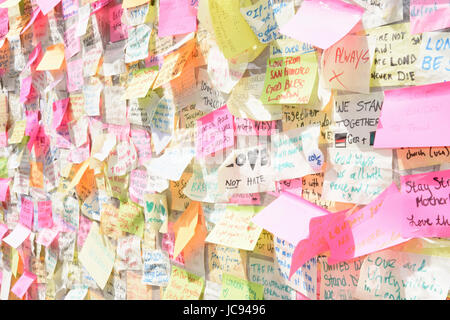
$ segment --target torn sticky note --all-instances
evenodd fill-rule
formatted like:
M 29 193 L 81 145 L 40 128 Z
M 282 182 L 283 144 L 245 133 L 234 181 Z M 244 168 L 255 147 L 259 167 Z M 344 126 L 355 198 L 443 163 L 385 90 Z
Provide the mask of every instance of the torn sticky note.
M 199 300 L 204 287 L 205 279 L 187 271 L 172 264 L 172 270 L 169 283 L 165 291 L 163 296 L 163 300 Z
M 311 44 L 322 49 L 326 49 L 337 42 L 353 29 L 357 23 L 361 20 L 364 9 L 358 6 L 349 4 L 343 1 L 337 0 L 311 0 L 309 1 L 304 1 L 294 17 L 286 23 L 280 29 L 280 33 L 297 40 Z M 321 23 L 317 23 L 319 20 Z
M 264 287 L 260 284 L 242 279 L 229 274 L 224 274 L 222 277 L 222 286 L 220 296 L 220 300 L 263 300 L 264 294 Z
M 384 91 L 385 98 L 375 137 L 374 148 L 425 147 L 429 147 L 434 146 L 438 147 L 450 145 L 449 136 L 449 127 L 444 120 L 447 113 L 446 103 L 450 96 L 450 82 L 442 83 L 389 90 Z
M 267 68 L 263 91 L 262 90 L 261 101 L 265 104 L 308 104 L 317 77 L 317 58 L 315 52 L 305 54 L 291 57 L 271 58 L 267 59 Z
M 97 223 L 93 223 L 83 246 L 83 247 L 78 256 L 79 260 L 93 278 L 101 289 L 104 288 L 113 268 L 115 257 L 115 253 L 112 249 L 108 239 L 99 233 L 99 228 Z
M 251 223 L 254 216 L 263 209 L 263 207 L 255 206 L 227 206 L 227 208 L 224 215 L 215 226 L 206 239 L 206 242 L 213 243 L 235 248 L 252 251 L 256 244 L 262 230 L 262 227 Z

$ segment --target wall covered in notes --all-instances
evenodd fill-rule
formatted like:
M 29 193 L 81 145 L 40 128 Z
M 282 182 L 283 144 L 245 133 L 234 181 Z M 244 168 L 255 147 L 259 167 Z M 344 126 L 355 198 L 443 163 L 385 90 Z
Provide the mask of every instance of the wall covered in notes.
M 450 94 L 450 0 L 110 0 L 2 0 L 0 6 L 0 300 L 90 300 L 226 299 L 261 300 L 448 299 L 450 284 L 450 131 L 448 123 Z

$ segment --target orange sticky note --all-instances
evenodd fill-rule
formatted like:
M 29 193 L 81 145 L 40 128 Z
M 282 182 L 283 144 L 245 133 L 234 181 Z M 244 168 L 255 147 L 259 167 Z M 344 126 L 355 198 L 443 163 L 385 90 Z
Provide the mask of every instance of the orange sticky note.
M 48 47 L 44 55 L 37 68 L 36 69 L 37 71 L 56 70 L 60 70 L 63 65 L 63 64 L 65 57 L 64 48 L 64 44 L 60 43 Z
M 30 186 L 43 189 L 44 185 L 43 168 L 43 163 L 41 162 L 37 162 L 31 161 L 30 164 Z
M 189 206 L 174 224 L 173 229 L 175 233 L 175 243 L 173 256 L 176 257 L 183 251 L 185 259 L 194 249 L 203 244 L 204 240 L 206 237 L 207 231 L 202 208 L 201 203 L 193 200 Z
M 195 43 L 195 39 L 191 39 L 177 50 L 171 53 L 164 57 L 164 61 L 159 72 L 154 84 L 153 85 L 153 90 L 168 82 L 178 77 L 181 73 L 185 64 L 192 56 L 192 52 L 194 48 Z

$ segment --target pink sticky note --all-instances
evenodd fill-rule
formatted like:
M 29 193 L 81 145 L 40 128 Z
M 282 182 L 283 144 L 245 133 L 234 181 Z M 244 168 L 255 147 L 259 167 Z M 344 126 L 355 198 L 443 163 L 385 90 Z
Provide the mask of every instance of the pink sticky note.
M 40 125 L 36 137 L 34 146 L 35 148 L 35 152 L 37 158 L 41 155 L 45 155 L 47 153 L 48 149 L 50 146 L 50 138 L 46 135 L 44 126 Z
M 128 38 L 127 26 L 126 25 L 122 23 L 121 18 L 123 13 L 123 9 L 121 4 L 119 4 L 115 6 L 110 8 L 109 13 L 110 36 L 110 40 L 111 42 L 115 42 L 123 40 Z
M 0 178 L 0 201 L 4 202 L 5 201 L 6 201 L 9 189 L 9 183 L 11 180 L 11 178 Z
M 384 91 L 385 97 L 375 137 L 374 148 L 381 148 L 422 147 L 442 146 L 446 146 L 450 145 L 450 127 L 447 120 L 450 116 L 450 110 L 447 105 L 450 98 L 450 82 L 444 82 L 435 84 L 402 88 Z
M 252 222 L 270 232 L 276 236 L 294 245 L 298 244 L 300 240 L 308 238 L 309 232 L 309 223 L 312 218 L 329 214 L 329 211 L 322 208 L 301 198 L 288 192 L 283 192 L 279 197 L 267 206 L 252 218 Z
M 158 37 L 162 37 L 174 35 L 190 33 L 195 31 L 197 27 L 196 20 L 196 16 L 192 10 L 189 4 L 190 0 L 160 0 L 159 5 L 159 16 Z
M 5 224 L 0 224 L 0 244 L 1 242 L 1 241 L 4 237 L 5 235 L 8 231 L 8 226 Z
M 400 215 L 395 213 L 399 213 L 401 209 L 394 203 L 388 201 L 391 197 L 395 197 L 400 193 L 395 184 L 394 182 L 388 187 L 378 197 L 361 209 L 353 213 L 346 218 L 351 227 L 353 237 L 352 241 L 343 241 L 338 249 L 333 252 L 328 259 L 328 263 L 331 264 L 352 259 L 408 241 L 409 239 L 401 236 L 401 224 Z
M 234 145 L 234 126 L 233 115 L 230 113 L 225 104 L 225 106 L 211 112 L 197 120 L 197 156 L 203 157 L 218 151 Z
M 12 247 L 16 249 L 27 239 L 31 232 L 32 231 L 28 228 L 17 222 L 16 226 L 12 232 L 2 240 Z
M 2 39 L 5 37 L 9 30 L 9 24 L 8 9 L 6 8 L 0 8 L 0 39 Z
M 433 1 L 419 0 L 410 0 L 410 30 L 411 34 L 424 33 L 422 32 L 433 31 L 450 27 L 450 4 L 448 0 L 437 0 Z
M 25 271 L 24 272 L 20 278 L 16 282 L 11 290 L 16 296 L 22 299 L 26 292 L 34 281 L 36 280 L 37 276 L 31 272 Z
M 261 201 L 259 193 L 252 193 L 250 194 L 235 194 L 230 198 L 229 203 L 233 203 L 243 205 L 259 205 Z
M 52 202 L 49 200 L 45 201 L 38 201 L 38 227 L 41 228 L 50 228 L 53 226 L 52 209 Z
M 26 198 L 22 198 L 21 205 L 21 209 L 19 217 L 19 222 L 30 229 L 32 229 L 34 210 L 34 206 L 33 201 L 30 200 Z
M 67 88 L 69 92 L 73 92 L 79 90 L 83 87 L 84 80 L 83 79 L 83 59 L 77 59 L 79 60 L 74 60 L 67 63 Z
M 25 33 L 34 23 L 36 19 L 43 17 L 42 13 L 39 7 L 34 11 L 33 11 L 32 15 L 28 23 L 22 30 L 20 33 L 21 34 Z
M 23 79 L 22 79 L 20 91 L 20 102 L 22 103 L 26 103 L 32 101 L 37 96 L 34 88 L 32 85 L 32 77 L 31 75 L 27 77 Z
M 89 233 L 91 227 L 92 221 L 88 218 L 83 215 L 80 215 L 79 228 L 77 236 L 77 242 L 78 250 L 80 251 Z
M 30 153 L 37 137 L 39 129 L 39 118 L 38 120 L 39 114 L 38 116 L 39 111 L 29 110 L 30 111 L 26 111 L 26 125 L 25 134 L 30 137 L 29 142 L 28 140 L 27 147 Z
M 53 115 L 52 128 L 55 129 L 64 124 L 63 120 L 65 117 L 68 106 L 70 99 L 71 98 L 67 98 L 53 102 Z
M 68 60 L 80 51 L 81 47 L 80 40 L 80 38 L 76 36 L 76 34 L 77 24 L 73 24 L 71 27 L 67 28 L 64 34 L 65 57 L 66 61 Z
M 121 141 L 128 141 L 130 136 L 130 124 L 125 125 L 105 124 L 108 132 L 109 133 L 115 134 L 118 140 Z
M 401 199 L 395 199 L 399 206 L 403 206 L 403 210 L 398 212 L 402 220 L 402 235 L 405 237 L 435 237 L 450 238 L 450 170 L 446 170 L 405 176 L 401 176 Z
M 137 151 L 138 158 L 138 162 L 141 166 L 142 165 L 147 161 L 151 159 L 152 152 L 151 151 L 151 146 L 150 135 L 147 130 L 139 129 L 132 129 L 131 132 L 131 139 Z
M 36 0 L 37 3 L 43 14 L 46 15 L 62 0 Z
M 39 232 L 37 237 L 36 240 L 37 243 L 42 245 L 46 247 L 50 246 L 56 238 L 59 233 L 59 229 L 55 226 L 54 228 L 44 228 Z
M 297 12 L 295 16 L 280 28 L 280 33 L 293 38 L 299 41 L 311 44 L 322 49 L 326 49 L 338 41 L 351 31 L 361 19 L 364 9 L 358 6 L 349 4 L 339 0 L 305 0 Z
M 296 179 L 292 179 L 277 181 L 276 184 L 276 188 L 277 192 L 273 195 L 278 196 L 281 191 L 287 191 L 293 194 L 300 196 L 302 196 L 302 186 L 303 186 L 302 182 L 302 178 L 294 178 Z
M 277 133 L 276 125 L 276 121 L 256 121 L 251 119 L 245 118 L 234 118 L 236 131 L 236 135 L 253 135 L 268 136 Z

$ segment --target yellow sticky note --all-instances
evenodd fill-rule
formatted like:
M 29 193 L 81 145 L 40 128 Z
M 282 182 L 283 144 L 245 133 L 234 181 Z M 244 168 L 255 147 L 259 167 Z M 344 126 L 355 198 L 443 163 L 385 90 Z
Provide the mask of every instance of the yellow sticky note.
M 174 210 L 182 211 L 186 210 L 189 205 L 191 201 L 184 193 L 183 190 L 186 186 L 190 179 L 193 173 L 185 171 L 182 175 L 178 181 L 170 181 L 169 188 L 172 196 L 171 201 L 171 209 Z
M 310 53 L 289 57 L 269 58 L 267 62 L 267 68 L 264 86 L 261 99 L 264 104 L 307 104 L 310 100 L 311 95 L 316 81 L 318 65 L 315 51 Z
M 220 297 L 221 300 L 263 300 L 264 289 L 263 285 L 245 280 L 228 274 L 224 274 L 222 278 L 222 285 Z
M 397 156 L 399 168 L 400 170 L 404 170 L 417 168 L 431 166 L 450 162 L 450 147 L 429 147 L 427 148 L 402 148 L 396 149 Z
M 142 238 L 144 233 L 145 220 L 144 219 L 143 208 L 131 202 L 125 203 L 121 202 L 119 210 L 119 225 L 120 229 L 126 232 L 134 234 Z
M 65 58 L 65 55 L 64 44 L 60 43 L 48 47 L 45 53 L 36 70 L 39 71 L 53 70 L 57 70 L 61 69 L 62 66 Z
M 149 0 L 124 0 L 122 4 L 122 8 L 126 9 L 136 7 L 145 4 L 149 2 Z
M 230 0 L 226 1 L 220 0 L 209 0 L 209 10 L 212 24 L 217 42 L 225 57 L 228 59 L 236 57 L 248 49 L 261 47 L 260 42 L 245 20 L 240 11 L 240 0 Z
M 13 131 L 9 139 L 9 144 L 17 144 L 21 142 L 24 136 L 26 127 L 26 120 L 17 120 L 19 121 L 15 121 Z
M 78 256 L 79 260 L 99 286 L 103 290 L 111 273 L 114 264 L 115 256 L 115 251 L 112 249 L 108 239 L 100 234 L 98 224 L 93 222 L 88 235 Z
M 142 98 L 146 96 L 149 90 L 153 84 L 158 74 L 158 70 L 155 68 L 143 68 L 145 69 L 140 69 L 133 71 L 132 75 L 127 87 L 124 98 L 129 99 Z
M 192 55 L 193 50 L 195 45 L 195 39 L 191 39 L 180 48 L 164 57 L 164 61 L 159 72 L 157 77 L 153 85 L 153 89 L 158 88 L 164 84 L 180 76 L 184 66 L 188 60 Z
M 410 23 L 398 23 L 371 29 L 366 31 L 368 35 L 373 36 L 376 40 L 374 57 L 371 72 L 370 87 L 391 86 L 416 85 L 416 73 L 417 69 L 416 62 L 418 56 L 419 56 L 422 38 L 422 34 L 410 35 Z
M 205 279 L 178 267 L 172 264 L 172 270 L 170 280 L 168 285 L 164 293 L 163 300 L 198 300 L 200 297 L 204 287 Z
M 207 242 L 214 243 L 234 248 L 237 248 L 245 250 L 253 251 L 262 230 L 262 228 L 251 223 L 251 220 L 256 213 L 263 209 L 263 207 L 257 206 L 228 206 L 223 217 L 215 226 L 206 239 Z
M 65 192 L 66 193 L 76 186 L 80 181 L 89 166 L 89 159 L 88 159 L 84 161 L 73 178 Z

